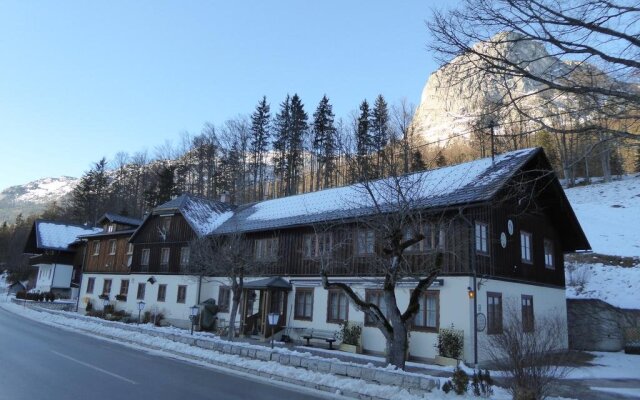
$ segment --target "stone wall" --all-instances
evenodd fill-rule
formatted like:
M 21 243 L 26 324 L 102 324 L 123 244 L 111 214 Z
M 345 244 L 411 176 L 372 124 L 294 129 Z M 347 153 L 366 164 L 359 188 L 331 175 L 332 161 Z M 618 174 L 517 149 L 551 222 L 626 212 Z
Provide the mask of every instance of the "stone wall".
M 567 314 L 569 333 L 569 345 L 571 349 L 593 351 L 620 351 L 624 349 L 626 340 L 624 332 L 629 332 L 630 328 L 640 326 L 640 310 L 620 309 L 598 299 L 567 299 Z
M 46 302 L 35 302 L 31 300 L 26 300 L 11 298 L 11 301 L 16 304 L 23 305 L 27 307 L 34 308 L 41 308 L 53 310 L 68 311 L 75 311 L 76 306 L 76 302 L 52 302 L 54 303 Z

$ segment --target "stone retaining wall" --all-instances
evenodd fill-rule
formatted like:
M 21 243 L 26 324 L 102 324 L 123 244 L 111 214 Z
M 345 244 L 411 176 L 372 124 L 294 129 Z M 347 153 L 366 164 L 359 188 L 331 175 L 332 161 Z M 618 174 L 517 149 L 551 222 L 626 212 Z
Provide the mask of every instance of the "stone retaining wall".
M 369 382 L 402 387 L 412 393 L 423 394 L 439 388 L 439 381 L 431 377 L 405 373 L 401 371 L 395 371 L 340 361 L 291 354 L 277 349 L 271 349 L 267 347 L 230 342 L 219 339 L 208 339 L 196 337 L 177 335 L 169 333 L 156 331 L 135 325 L 131 325 L 91 318 L 91 322 L 129 331 L 142 333 L 201 348 L 252 359 L 277 362 L 283 365 L 301 368 L 320 373 L 330 373 L 335 375 L 364 380 Z M 84 320 L 88 318 L 80 315 L 65 314 L 66 317 Z
M 630 328 L 640 326 L 640 310 L 630 310 L 618 308 L 598 299 L 567 299 L 569 342 L 570 348 L 575 350 L 598 351 L 620 351 L 624 349 L 626 341 L 625 334 Z
M 48 302 L 37 302 L 30 300 L 25 300 L 21 299 L 11 298 L 11 301 L 16 304 L 23 305 L 27 307 L 34 308 L 41 308 L 53 310 L 66 311 L 74 311 L 77 303 L 62 303 L 52 302 L 54 303 Z

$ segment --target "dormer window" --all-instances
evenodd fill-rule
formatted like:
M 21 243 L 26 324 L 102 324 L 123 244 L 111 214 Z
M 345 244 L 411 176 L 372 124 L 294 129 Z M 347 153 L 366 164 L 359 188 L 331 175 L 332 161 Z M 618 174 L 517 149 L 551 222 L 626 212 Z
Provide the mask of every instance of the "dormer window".
M 109 224 L 107 227 L 107 232 L 115 232 L 116 230 L 116 224 Z

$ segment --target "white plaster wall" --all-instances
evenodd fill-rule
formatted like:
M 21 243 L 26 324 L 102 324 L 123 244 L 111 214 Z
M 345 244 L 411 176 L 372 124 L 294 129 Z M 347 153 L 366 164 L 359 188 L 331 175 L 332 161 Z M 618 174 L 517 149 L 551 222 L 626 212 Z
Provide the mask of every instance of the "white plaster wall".
M 51 286 L 55 288 L 70 288 L 73 266 L 69 265 L 55 264 L 54 266 L 55 270 L 53 276 L 52 274 L 53 281 Z
M 49 264 L 37 264 L 38 270 L 37 278 L 35 288 L 35 290 L 42 292 L 46 292 L 50 291 L 52 282 L 53 270 L 53 265 Z
M 39 269 L 37 277 L 35 289 L 41 292 L 47 292 L 51 291 L 51 288 L 69 288 L 70 286 L 73 268 L 71 265 L 61 264 L 35 264 Z

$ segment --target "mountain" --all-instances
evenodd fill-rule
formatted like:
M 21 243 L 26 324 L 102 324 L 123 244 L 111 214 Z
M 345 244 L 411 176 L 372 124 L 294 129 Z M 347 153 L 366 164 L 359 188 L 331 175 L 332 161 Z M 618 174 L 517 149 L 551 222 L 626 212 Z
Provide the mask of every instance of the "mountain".
M 63 202 L 73 189 L 79 180 L 76 178 L 64 176 L 57 178 L 44 178 L 30 182 L 26 184 L 13 186 L 5 189 L 0 192 L 0 223 L 5 221 L 9 222 L 13 222 L 18 214 L 22 213 L 25 216 L 42 212 L 53 202 Z

